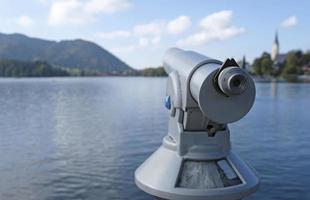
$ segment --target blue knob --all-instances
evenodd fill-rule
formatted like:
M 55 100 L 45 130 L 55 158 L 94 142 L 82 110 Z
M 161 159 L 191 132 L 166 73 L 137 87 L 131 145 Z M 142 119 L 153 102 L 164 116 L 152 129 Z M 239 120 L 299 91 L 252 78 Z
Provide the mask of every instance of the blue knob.
M 170 110 L 171 108 L 171 97 L 170 96 L 166 96 L 165 101 L 165 107 Z

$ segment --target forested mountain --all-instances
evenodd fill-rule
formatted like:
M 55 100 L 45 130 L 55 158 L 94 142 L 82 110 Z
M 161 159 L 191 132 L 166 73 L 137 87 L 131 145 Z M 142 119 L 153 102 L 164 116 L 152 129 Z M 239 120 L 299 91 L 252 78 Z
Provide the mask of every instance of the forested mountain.
M 123 74 L 130 73 L 134 70 L 118 58 L 106 50 L 95 43 L 79 39 L 75 40 L 67 40 L 58 42 L 29 37 L 21 34 L 4 34 L 0 33 L 0 59 L 18 60 L 25 61 L 45 61 L 54 67 L 63 68 L 76 68 L 88 71 L 106 74 Z
M 59 68 L 55 68 L 48 64 L 48 63 L 40 61 L 27 61 L 5 60 L 0 60 L 0 77 L 50 77 L 55 76 L 59 77 L 60 76 L 68 76 L 70 75 L 68 71 Z

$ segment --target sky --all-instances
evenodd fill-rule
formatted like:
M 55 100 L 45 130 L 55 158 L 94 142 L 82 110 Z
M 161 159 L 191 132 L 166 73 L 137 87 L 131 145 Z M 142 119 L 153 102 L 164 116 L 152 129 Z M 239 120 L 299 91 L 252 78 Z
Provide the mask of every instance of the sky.
M 37 37 L 56 41 L 81 38 L 98 44 L 118 57 L 131 66 L 137 69 L 160 66 L 165 51 L 171 47 L 177 47 L 188 50 L 194 50 L 213 58 L 222 60 L 232 57 L 239 61 L 244 55 L 250 63 L 256 57 L 260 56 L 264 51 L 270 52 L 276 31 L 278 31 L 280 44 L 280 54 L 293 49 L 310 50 L 310 1 L 302 0 L 298 1 L 288 0 L 197 0 L 186 1 L 174 0 L 61 0 L 0 0 L 0 33 L 22 33 L 32 37 Z

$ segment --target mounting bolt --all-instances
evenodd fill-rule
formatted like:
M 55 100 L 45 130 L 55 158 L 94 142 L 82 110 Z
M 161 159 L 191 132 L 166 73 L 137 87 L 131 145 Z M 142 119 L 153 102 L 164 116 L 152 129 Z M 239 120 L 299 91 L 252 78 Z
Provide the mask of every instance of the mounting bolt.
M 171 108 L 171 97 L 170 96 L 166 96 L 165 101 L 165 106 L 169 111 Z

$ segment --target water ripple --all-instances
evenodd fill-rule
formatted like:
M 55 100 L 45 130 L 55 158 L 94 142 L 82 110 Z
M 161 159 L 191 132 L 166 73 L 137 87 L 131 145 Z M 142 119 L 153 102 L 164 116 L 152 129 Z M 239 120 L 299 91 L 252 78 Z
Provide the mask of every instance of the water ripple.
M 167 130 L 167 112 L 163 106 L 166 79 L 128 78 L 53 78 L 49 79 L 0 79 L 0 138 L 0 177 L 0 199 L 9 200 L 62 200 L 79 199 L 96 200 L 125 199 L 146 200 L 152 198 L 141 191 L 134 185 L 134 170 L 154 151 L 158 148 Z M 310 148 L 309 143 L 310 137 L 307 124 L 310 120 L 310 115 L 304 110 L 309 107 L 310 86 L 300 84 L 279 84 L 276 91 L 268 84 L 257 84 L 257 99 L 253 109 L 245 119 L 230 126 L 233 149 L 257 169 L 262 178 L 262 183 L 259 191 L 247 199 L 268 199 L 272 200 L 281 199 L 310 199 L 310 193 L 308 189 L 310 161 L 309 156 Z

